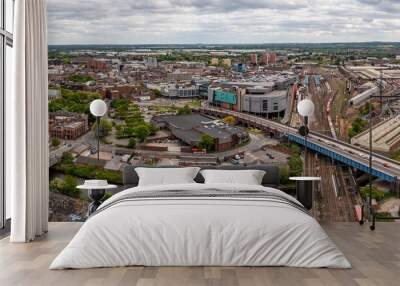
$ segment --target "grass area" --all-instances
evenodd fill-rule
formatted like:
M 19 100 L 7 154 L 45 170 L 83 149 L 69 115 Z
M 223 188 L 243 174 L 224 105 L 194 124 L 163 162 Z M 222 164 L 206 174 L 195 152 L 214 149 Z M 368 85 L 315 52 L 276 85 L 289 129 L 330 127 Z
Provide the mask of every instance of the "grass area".
M 188 103 L 189 107 L 193 108 L 197 108 L 201 107 L 201 102 L 202 104 L 201 100 L 192 100 L 192 101 Z
M 156 114 L 169 113 L 177 112 L 178 108 L 177 106 L 173 105 L 151 105 L 153 106 L 149 106 L 148 109 L 156 112 Z

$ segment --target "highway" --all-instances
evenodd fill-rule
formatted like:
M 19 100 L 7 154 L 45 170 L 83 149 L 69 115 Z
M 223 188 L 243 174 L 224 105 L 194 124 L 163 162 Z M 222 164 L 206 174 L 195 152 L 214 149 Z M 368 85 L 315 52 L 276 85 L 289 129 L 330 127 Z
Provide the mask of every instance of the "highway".
M 359 147 L 347 143 L 315 132 L 309 132 L 308 141 L 350 159 L 368 167 L 369 163 L 368 159 L 369 157 L 368 151 Z M 299 136 L 297 129 L 271 120 L 252 115 L 229 110 L 222 109 L 210 106 L 204 106 L 198 110 L 204 113 L 214 114 L 222 116 L 231 115 L 242 121 L 269 128 L 277 131 L 286 135 L 292 135 Z M 373 169 L 374 169 L 391 176 L 400 178 L 400 163 L 384 156 L 374 153 L 373 156 Z

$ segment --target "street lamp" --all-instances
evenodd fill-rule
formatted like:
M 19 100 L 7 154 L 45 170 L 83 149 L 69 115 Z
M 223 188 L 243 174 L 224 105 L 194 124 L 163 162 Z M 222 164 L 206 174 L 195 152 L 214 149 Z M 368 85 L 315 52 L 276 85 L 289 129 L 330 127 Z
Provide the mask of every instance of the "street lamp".
M 304 99 L 298 103 L 297 108 L 299 114 L 304 117 L 304 125 L 299 128 L 299 133 L 304 137 L 305 143 L 305 156 L 304 154 L 305 160 L 304 158 L 305 164 L 305 168 L 304 172 L 305 176 L 307 172 L 307 135 L 309 134 L 308 121 L 309 116 L 310 116 L 314 113 L 315 107 L 312 101 L 308 99 Z
M 96 123 L 97 147 L 97 159 L 99 160 L 100 136 L 99 131 L 100 133 L 100 121 L 101 117 L 105 115 L 107 111 L 107 107 L 106 103 L 102 100 L 101 99 L 97 99 L 93 101 L 92 101 L 90 105 L 90 111 L 92 115 L 96 117 Z
M 390 100 L 391 99 L 398 100 L 400 99 L 400 95 L 395 94 L 391 94 L 383 97 L 383 91 L 385 83 L 383 82 L 382 69 L 379 83 L 378 88 L 379 86 L 379 95 L 374 95 L 370 93 L 368 101 L 369 105 L 368 104 L 369 124 L 369 159 L 368 157 L 369 165 L 369 175 L 368 173 L 369 179 L 369 193 L 367 205 L 370 220 L 372 217 L 372 223 L 370 226 L 370 230 L 375 230 L 375 225 L 376 219 L 385 220 L 400 219 L 400 217 L 382 217 L 377 214 L 374 209 L 372 205 L 372 190 L 373 186 L 372 182 L 373 162 L 373 131 L 372 108 L 372 102 L 374 98 L 379 98 L 382 102 L 383 98 Z M 364 204 L 362 207 L 362 216 L 359 222 L 362 226 L 364 223 Z

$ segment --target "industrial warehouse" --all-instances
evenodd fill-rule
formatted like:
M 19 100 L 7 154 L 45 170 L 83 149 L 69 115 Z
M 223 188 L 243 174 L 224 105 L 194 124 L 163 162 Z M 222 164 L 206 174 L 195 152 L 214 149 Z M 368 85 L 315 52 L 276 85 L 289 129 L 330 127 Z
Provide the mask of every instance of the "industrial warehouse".
M 374 151 L 387 152 L 391 152 L 397 150 L 400 146 L 400 139 L 398 135 L 400 134 L 400 115 L 395 117 L 381 122 L 373 127 L 372 137 L 373 139 L 372 143 Z M 365 148 L 369 148 L 369 130 L 367 130 L 352 138 L 351 141 L 352 144 L 361 146 Z
M 212 137 L 214 141 L 214 150 L 219 152 L 228 150 L 237 145 L 239 145 L 245 142 L 249 139 L 248 133 L 242 128 L 231 126 L 220 120 L 218 120 L 198 114 L 191 114 L 187 115 L 165 115 L 154 117 L 151 122 L 162 129 L 167 129 L 171 132 L 173 136 L 185 143 L 193 147 L 197 147 L 203 136 L 204 135 L 208 135 Z

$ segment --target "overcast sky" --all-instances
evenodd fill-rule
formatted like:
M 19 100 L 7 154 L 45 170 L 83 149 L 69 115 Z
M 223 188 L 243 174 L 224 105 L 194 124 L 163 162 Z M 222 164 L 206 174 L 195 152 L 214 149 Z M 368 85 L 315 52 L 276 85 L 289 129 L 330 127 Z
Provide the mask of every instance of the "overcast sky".
M 50 44 L 180 44 L 203 43 L 267 43 L 381 41 L 400 41 L 400 0 L 48 0 L 48 24 Z

